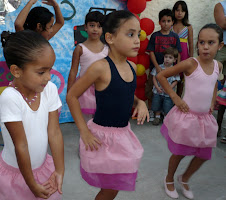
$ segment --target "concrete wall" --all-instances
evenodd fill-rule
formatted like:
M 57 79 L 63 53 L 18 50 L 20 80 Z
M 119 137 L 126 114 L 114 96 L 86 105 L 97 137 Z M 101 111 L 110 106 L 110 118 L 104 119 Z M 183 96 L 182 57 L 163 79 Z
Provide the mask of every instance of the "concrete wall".
M 202 26 L 203 26 L 208 23 L 215 23 L 214 16 L 213 17 L 214 8 L 215 4 L 221 1 L 222 0 L 185 0 L 188 6 L 189 16 L 189 21 L 193 27 L 194 33 L 194 44 L 196 44 L 197 38 L 198 33 Z M 158 21 L 158 13 L 163 9 L 167 8 L 172 9 L 174 4 L 178 0 L 154 0 L 150 1 L 147 1 L 147 5 L 146 8 L 141 14 L 140 18 L 144 18 L 145 17 L 149 18 L 153 20 L 155 24 L 155 29 L 154 31 L 160 30 L 160 27 Z

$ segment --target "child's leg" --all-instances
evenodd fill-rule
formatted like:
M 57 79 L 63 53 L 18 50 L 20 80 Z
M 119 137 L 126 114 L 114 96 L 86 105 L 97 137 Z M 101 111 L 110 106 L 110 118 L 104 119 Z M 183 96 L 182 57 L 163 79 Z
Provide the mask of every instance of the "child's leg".
M 170 110 L 171 110 L 174 105 L 174 104 L 171 98 L 169 97 L 164 97 L 163 104 L 163 110 L 165 117 L 167 115 Z
M 174 175 L 179 164 L 184 157 L 183 155 L 174 155 L 174 154 L 170 157 L 169 162 L 168 169 L 168 173 L 166 177 L 166 182 L 174 182 Z M 173 191 L 174 189 L 174 184 L 167 184 L 167 186 L 168 190 Z
M 221 133 L 221 127 L 223 119 L 223 118 L 225 111 L 225 106 L 224 105 L 220 105 L 218 111 L 217 117 L 218 129 L 219 127 L 218 131 L 218 135 L 216 136 L 220 137 Z
M 96 200 L 112 200 L 117 196 L 118 192 L 117 190 L 105 189 L 101 189 L 99 193 L 97 195 L 95 199 Z
M 158 94 L 153 94 L 152 105 L 152 109 L 155 113 L 155 118 L 152 123 L 154 125 L 159 125 L 161 121 L 160 117 L 162 105 L 162 96 Z
M 206 160 L 203 159 L 198 157 L 194 157 L 191 161 L 188 167 L 182 176 L 182 182 L 183 182 L 187 183 L 192 175 L 199 169 Z M 189 190 L 189 188 L 187 184 L 185 184 L 183 185 L 186 190 Z

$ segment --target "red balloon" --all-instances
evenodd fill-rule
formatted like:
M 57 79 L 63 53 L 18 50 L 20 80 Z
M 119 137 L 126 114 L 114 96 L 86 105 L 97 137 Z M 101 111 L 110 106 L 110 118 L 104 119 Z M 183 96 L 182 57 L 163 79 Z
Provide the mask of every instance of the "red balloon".
M 136 65 L 138 61 L 138 57 L 137 56 L 135 57 L 127 57 L 127 60 L 134 62 Z
M 145 0 L 148 1 L 152 1 L 150 0 Z
M 142 54 L 146 52 L 149 41 L 147 38 L 143 41 L 140 41 L 140 48 L 138 52 L 140 54 Z
M 144 101 L 148 100 L 147 99 L 147 97 L 145 95 L 145 88 L 137 88 L 135 91 L 135 95 L 140 99 Z
M 147 76 L 146 73 L 141 76 L 137 76 L 137 87 L 135 88 L 145 88 L 145 84 L 147 80 Z
M 154 23 L 151 19 L 147 18 L 144 18 L 140 20 L 141 31 L 142 30 L 144 30 L 145 31 L 147 35 L 149 35 L 153 32 L 155 28 L 155 24 Z
M 138 62 L 137 60 L 138 64 L 142 64 L 145 68 L 146 70 L 149 69 L 150 63 L 150 58 L 148 54 L 146 53 L 142 53 L 144 54 L 138 54 L 137 59 L 138 57 Z
M 140 1 L 136 0 L 128 0 L 127 5 L 128 10 L 133 13 L 138 14 L 144 11 L 146 7 L 146 0 L 138 0 Z

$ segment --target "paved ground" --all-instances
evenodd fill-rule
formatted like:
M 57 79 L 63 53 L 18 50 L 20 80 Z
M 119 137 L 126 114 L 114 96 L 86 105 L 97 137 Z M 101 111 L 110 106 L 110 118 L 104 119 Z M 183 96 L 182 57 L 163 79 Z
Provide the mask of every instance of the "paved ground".
M 131 127 L 141 142 L 144 148 L 144 155 L 141 164 L 138 176 L 136 190 L 135 192 L 120 192 L 116 199 L 117 200 L 166 200 L 170 199 L 164 194 L 163 181 L 165 175 L 170 154 L 165 141 L 159 131 L 161 126 L 154 126 L 150 123 L 146 123 L 142 126 L 138 126 L 134 120 L 131 120 Z M 66 169 L 63 188 L 63 200 L 93 200 L 99 189 L 89 186 L 86 182 L 81 179 L 79 168 L 78 148 L 79 134 L 77 129 L 74 123 L 67 123 L 65 124 L 61 124 L 61 128 L 63 133 L 65 146 L 65 163 Z M 226 145 L 218 143 L 217 146 L 213 151 L 212 160 L 207 162 L 203 166 L 191 180 L 190 185 L 194 193 L 196 200 L 226 200 Z M 192 157 L 189 157 L 183 160 L 180 165 L 176 174 L 181 174 Z M 178 183 L 175 184 L 180 196 L 179 200 L 185 200 L 178 186 Z M 225 126 L 222 132 L 226 134 L 226 120 L 224 120 L 223 127 Z

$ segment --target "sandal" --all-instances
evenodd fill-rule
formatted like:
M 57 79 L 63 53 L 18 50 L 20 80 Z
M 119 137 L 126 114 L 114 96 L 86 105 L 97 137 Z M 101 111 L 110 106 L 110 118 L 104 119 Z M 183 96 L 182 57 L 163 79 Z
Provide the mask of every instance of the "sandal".
M 220 142 L 226 144 L 226 136 L 225 136 L 221 138 Z

